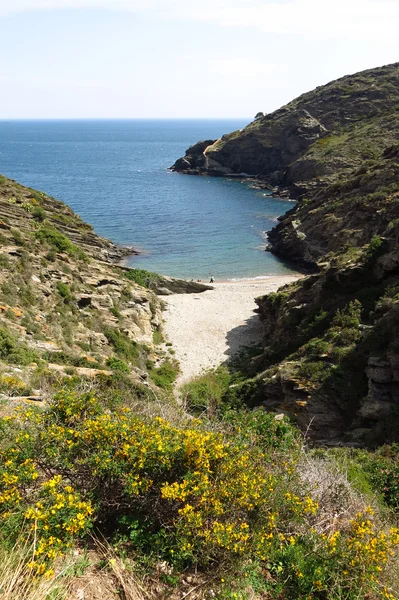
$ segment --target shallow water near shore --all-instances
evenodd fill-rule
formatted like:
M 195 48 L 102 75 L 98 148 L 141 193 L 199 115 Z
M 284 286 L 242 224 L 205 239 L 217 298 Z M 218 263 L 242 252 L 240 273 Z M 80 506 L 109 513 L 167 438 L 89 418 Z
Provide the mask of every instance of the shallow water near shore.
M 272 197 L 263 191 L 252 187 L 250 182 L 221 178 L 188 176 L 169 172 L 168 168 L 192 144 L 201 139 L 216 139 L 225 133 L 244 127 L 249 120 L 233 120 L 30 121 L 0 121 L 0 172 L 26 185 L 43 191 L 65 202 L 93 226 L 96 232 L 122 245 L 133 245 L 143 251 L 142 255 L 128 258 L 127 264 L 172 276 L 206 280 L 212 275 L 217 280 L 287 274 L 291 272 L 279 259 L 264 251 L 266 240 L 264 232 L 275 225 L 278 217 L 293 206 L 291 202 Z

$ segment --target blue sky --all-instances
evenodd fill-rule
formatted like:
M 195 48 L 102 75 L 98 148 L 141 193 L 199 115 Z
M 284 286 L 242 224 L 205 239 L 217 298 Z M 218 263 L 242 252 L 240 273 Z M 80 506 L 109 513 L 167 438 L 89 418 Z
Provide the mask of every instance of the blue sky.
M 399 0 L 204 0 L 200 2 L 191 0 L 0 0 L 0 118 L 130 118 L 253 117 L 258 110 L 270 112 L 302 93 L 346 74 L 399 60 Z

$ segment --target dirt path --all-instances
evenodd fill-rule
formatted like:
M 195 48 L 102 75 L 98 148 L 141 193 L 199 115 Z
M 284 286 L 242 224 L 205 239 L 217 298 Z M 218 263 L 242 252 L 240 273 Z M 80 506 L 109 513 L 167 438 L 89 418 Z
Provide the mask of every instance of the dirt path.
M 181 374 L 177 383 L 180 385 L 203 371 L 217 366 L 235 354 L 239 348 L 261 340 L 262 336 L 262 326 L 258 317 L 254 311 L 256 307 L 254 298 L 276 290 L 281 286 L 296 280 L 298 276 L 275 276 L 263 279 L 216 283 L 214 290 L 193 294 L 174 294 L 166 298 L 166 304 L 164 329 L 167 340 L 173 343 L 175 354 L 181 365 Z

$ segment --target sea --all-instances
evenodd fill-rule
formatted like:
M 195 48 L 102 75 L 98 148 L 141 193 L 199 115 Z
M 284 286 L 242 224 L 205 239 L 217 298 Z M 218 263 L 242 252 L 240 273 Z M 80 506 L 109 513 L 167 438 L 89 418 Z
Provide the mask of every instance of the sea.
M 190 145 L 204 139 L 216 139 L 224 134 L 244 127 L 249 120 L 186 120 L 70 120 L 0 121 L 0 173 L 65 202 L 100 234 L 119 244 L 136 247 L 142 254 L 127 258 L 127 265 L 177 277 L 206 281 L 212 276 L 216 281 L 242 279 L 291 273 L 290 267 L 265 250 L 267 239 L 266 232 L 276 224 L 277 218 L 293 206 L 292 202 L 272 197 L 267 191 L 257 189 L 249 182 L 237 179 L 182 175 L 167 170 Z

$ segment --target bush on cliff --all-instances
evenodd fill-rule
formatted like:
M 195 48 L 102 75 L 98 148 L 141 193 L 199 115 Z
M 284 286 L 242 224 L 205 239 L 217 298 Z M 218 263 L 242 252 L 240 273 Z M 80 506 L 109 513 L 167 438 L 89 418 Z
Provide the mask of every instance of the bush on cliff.
M 44 223 L 36 232 L 36 238 L 40 241 L 47 243 L 50 247 L 59 252 L 64 252 L 81 260 L 88 261 L 87 257 L 81 248 L 70 241 L 68 237 L 67 237 L 52 225 Z
M 160 278 L 158 274 L 141 269 L 131 269 L 125 272 L 125 277 L 130 280 L 142 286 L 147 288 L 151 288 L 151 284 L 158 282 Z

